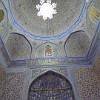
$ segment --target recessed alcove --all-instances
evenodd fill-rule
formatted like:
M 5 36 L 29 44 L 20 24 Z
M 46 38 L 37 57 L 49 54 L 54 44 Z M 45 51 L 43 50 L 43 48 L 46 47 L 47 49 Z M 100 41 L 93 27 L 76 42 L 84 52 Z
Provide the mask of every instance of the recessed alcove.
M 10 36 L 8 38 L 7 42 L 6 43 L 6 47 L 10 57 L 12 58 L 10 59 L 19 60 L 26 59 L 30 59 L 31 54 L 32 50 L 31 52 L 31 48 L 30 44 L 24 36 L 18 33 L 14 33 L 10 34 Z
M 70 35 L 67 39 L 64 45 L 66 54 L 68 57 L 85 57 L 86 56 L 89 49 L 90 43 L 90 42 L 89 38 L 83 30 L 79 30 L 79 31 L 74 32 L 70 34 Z
M 52 100 L 50 99 L 57 100 L 75 100 L 75 99 L 72 86 L 68 79 L 61 75 L 55 72 L 51 71 L 48 71 L 43 74 L 37 77 L 31 84 L 29 89 L 28 100 Z

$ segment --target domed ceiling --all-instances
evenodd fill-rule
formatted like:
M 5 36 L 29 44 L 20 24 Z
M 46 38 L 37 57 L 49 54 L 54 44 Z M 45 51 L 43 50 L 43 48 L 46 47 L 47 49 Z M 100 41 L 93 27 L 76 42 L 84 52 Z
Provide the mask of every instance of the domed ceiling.
M 2 53 L 4 56 L 6 55 L 7 62 L 12 65 L 17 66 L 24 64 L 31 66 L 34 64 L 37 66 L 42 65 L 58 65 L 56 66 L 65 65 L 63 66 L 69 65 L 73 65 L 79 64 L 77 65 L 85 64 L 89 65 L 93 63 L 98 46 L 99 48 L 100 36 L 100 8 L 99 4 L 100 0 L 52 0 L 51 4 L 56 3 L 57 5 L 55 9 L 56 9 L 57 13 L 53 14 L 53 18 L 51 19 L 47 18 L 45 21 L 42 16 L 37 16 L 38 12 L 36 5 L 41 5 L 39 0 L 4 0 L 4 5 L 2 1 L 2 0 L 0 2 L 1 3 L 0 8 L 0 9 L 2 16 L 0 16 L 1 20 L 0 41 L 0 46 Z M 42 40 L 52 40 L 50 41 L 40 41 Z M 3 10 L 4 14 L 2 12 Z M 7 30 L 6 28 L 7 25 Z M 4 45 L 3 43 L 4 40 Z
M 40 4 L 40 0 L 8 0 L 9 10 L 13 21 L 16 26 L 26 34 L 27 34 L 33 38 L 37 39 L 41 39 L 45 40 L 54 39 L 60 38 L 66 35 L 74 29 L 77 24 L 81 21 L 82 15 L 84 11 L 85 7 L 85 0 L 52 0 L 52 3 L 56 3 L 57 5 L 56 9 L 57 13 L 58 14 L 54 14 L 52 19 L 43 20 L 43 17 L 41 16 L 37 16 L 38 10 L 36 9 L 36 5 Z

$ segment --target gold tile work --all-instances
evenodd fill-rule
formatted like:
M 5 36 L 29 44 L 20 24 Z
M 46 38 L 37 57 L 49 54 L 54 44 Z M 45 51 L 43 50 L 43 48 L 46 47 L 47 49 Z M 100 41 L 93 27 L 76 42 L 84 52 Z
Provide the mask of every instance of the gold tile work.
M 99 11 L 94 7 L 92 6 L 90 9 L 89 13 L 89 17 L 92 21 L 97 22 L 99 19 L 100 15 L 100 11 Z
M 4 18 L 4 12 L 1 8 L 0 11 L 0 23 Z

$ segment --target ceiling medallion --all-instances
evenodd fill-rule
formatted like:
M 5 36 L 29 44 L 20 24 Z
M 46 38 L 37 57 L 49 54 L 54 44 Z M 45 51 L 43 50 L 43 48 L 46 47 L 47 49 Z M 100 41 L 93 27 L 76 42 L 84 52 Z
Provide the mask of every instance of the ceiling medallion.
M 39 4 L 35 6 L 37 7 L 36 8 L 39 12 L 38 11 L 37 16 L 43 16 L 43 19 L 46 20 L 47 18 L 52 19 L 53 18 L 53 14 L 57 14 L 56 8 L 57 4 L 55 3 L 51 3 L 51 0 L 40 0 L 40 6 Z

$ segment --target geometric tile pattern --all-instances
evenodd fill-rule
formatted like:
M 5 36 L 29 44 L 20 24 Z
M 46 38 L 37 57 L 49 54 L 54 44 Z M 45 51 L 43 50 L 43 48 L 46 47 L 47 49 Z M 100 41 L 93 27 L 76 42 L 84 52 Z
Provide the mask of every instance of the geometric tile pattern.
M 3 83 L 0 87 L 0 92 L 1 90 L 0 95 L 0 100 L 23 100 L 23 98 L 24 90 L 23 92 L 24 86 L 24 82 L 26 74 L 26 72 L 19 72 L 17 73 L 12 73 L 6 74 L 6 78 L 4 84 Z
M 93 68 L 92 69 L 86 68 L 79 68 L 78 70 L 78 68 L 74 70 L 76 81 L 77 86 L 81 100 L 99 100 L 100 98 L 100 76 L 99 78 L 96 72 L 95 72 Z

